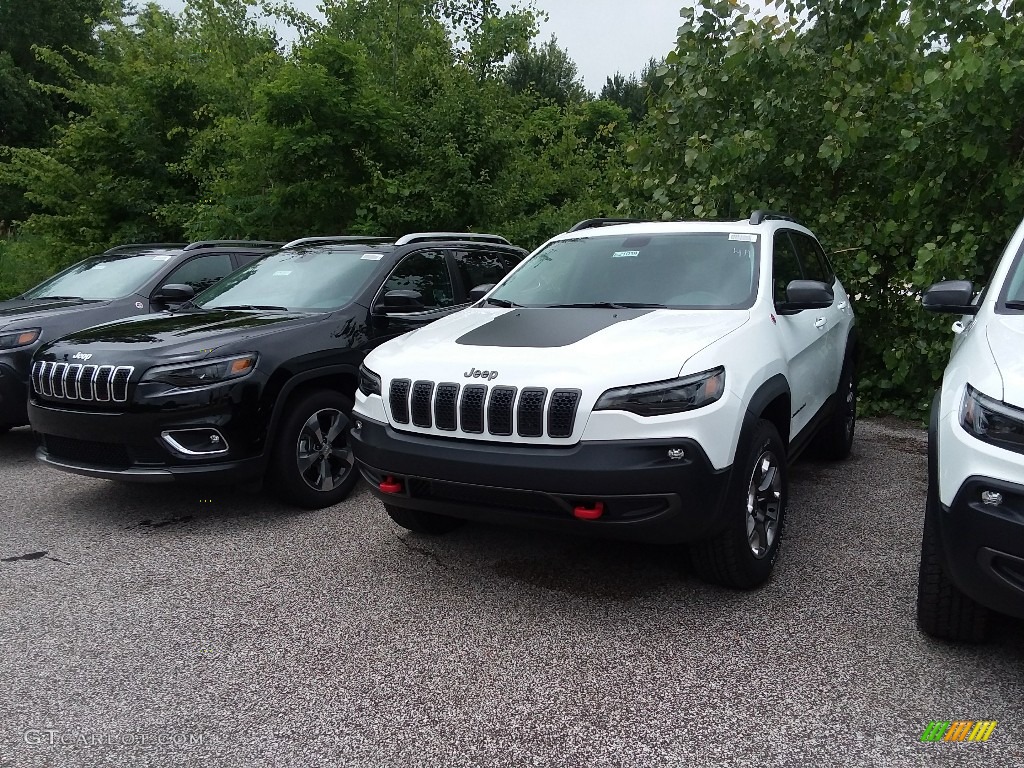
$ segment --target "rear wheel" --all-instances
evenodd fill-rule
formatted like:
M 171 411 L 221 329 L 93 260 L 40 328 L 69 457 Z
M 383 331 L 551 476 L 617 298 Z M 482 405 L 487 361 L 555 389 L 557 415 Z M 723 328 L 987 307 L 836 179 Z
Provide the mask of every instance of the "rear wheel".
M 705 580 L 738 589 L 750 589 L 761 585 L 768 580 L 779 552 L 784 527 L 788 490 L 785 448 L 775 426 L 765 419 L 757 423 L 750 441 L 738 449 L 726 500 L 728 521 L 725 530 L 714 538 L 692 544 L 691 552 L 694 569 Z
M 940 639 L 963 642 L 982 642 L 986 638 L 989 611 L 961 591 L 949 578 L 944 569 L 942 550 L 934 515 L 938 514 L 938 501 L 934 490 L 929 488 L 925 517 L 919 573 L 917 612 L 918 627 L 927 634 Z
M 460 519 L 435 513 L 398 507 L 390 504 L 384 504 L 386 512 L 396 524 L 416 533 L 432 535 L 444 534 L 462 525 L 464 521 Z
M 857 394 L 856 381 L 852 357 L 848 356 L 844 364 L 836 394 L 836 408 L 817 436 L 816 445 L 818 455 L 822 458 L 830 460 L 841 460 L 848 457 L 852 449 L 856 424 Z
M 288 404 L 285 418 L 277 433 L 270 476 L 274 490 L 284 501 L 310 509 L 318 509 L 338 503 L 347 497 L 358 480 L 358 476 L 348 439 L 352 402 L 347 396 L 332 390 L 318 390 L 309 393 Z

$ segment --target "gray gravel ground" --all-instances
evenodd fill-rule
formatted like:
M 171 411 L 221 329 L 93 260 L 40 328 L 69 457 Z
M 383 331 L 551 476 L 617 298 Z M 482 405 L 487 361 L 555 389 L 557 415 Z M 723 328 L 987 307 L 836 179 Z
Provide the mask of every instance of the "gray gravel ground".
M 802 462 L 793 469 L 788 537 L 772 583 L 758 592 L 738 593 L 709 586 L 680 571 L 671 550 L 472 525 L 438 540 L 411 535 L 395 527 L 363 488 L 347 503 L 319 512 L 295 513 L 253 491 L 128 486 L 63 475 L 34 464 L 29 433 L 18 429 L 0 443 L 0 766 L 459 766 L 783 766 L 1024 765 L 1024 625 L 1004 620 L 985 647 L 947 646 L 919 635 L 913 621 L 925 465 L 923 433 L 881 422 L 862 424 L 852 460 L 838 465 Z M 930 720 L 999 720 L 988 744 L 922 744 L 918 737 Z

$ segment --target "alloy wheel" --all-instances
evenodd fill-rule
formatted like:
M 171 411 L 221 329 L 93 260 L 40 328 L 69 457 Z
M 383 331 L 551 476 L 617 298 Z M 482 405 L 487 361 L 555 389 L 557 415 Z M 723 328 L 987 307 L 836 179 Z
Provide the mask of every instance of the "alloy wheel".
M 751 551 L 755 558 L 762 559 L 768 554 L 776 538 L 782 505 L 782 471 L 777 456 L 771 451 L 764 451 L 755 462 L 748 487 L 746 524 L 748 541 Z
M 301 428 L 296 447 L 296 459 L 299 472 L 304 482 L 315 491 L 328 492 L 337 487 L 353 469 L 354 462 L 350 448 L 347 443 L 348 417 L 339 409 L 327 408 L 314 412 Z

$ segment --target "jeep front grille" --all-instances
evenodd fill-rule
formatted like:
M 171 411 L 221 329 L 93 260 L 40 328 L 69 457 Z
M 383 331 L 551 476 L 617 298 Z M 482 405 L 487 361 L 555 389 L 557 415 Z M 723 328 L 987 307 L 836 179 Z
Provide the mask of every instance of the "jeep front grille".
M 38 361 L 33 364 L 31 380 L 34 392 L 38 395 L 47 398 L 84 402 L 127 402 L 129 380 L 134 370 L 134 366 L 88 365 Z
M 470 434 L 487 434 L 506 437 L 517 433 L 519 437 L 534 438 L 544 437 L 546 422 L 548 436 L 554 438 L 569 438 L 573 432 L 582 391 L 574 389 L 555 389 L 549 396 L 547 388 L 527 387 L 520 390 L 515 387 L 477 384 L 460 385 L 449 381 L 436 384 L 431 381 L 396 379 L 391 382 L 388 401 L 394 423 L 426 428 L 435 426 L 440 430 Z

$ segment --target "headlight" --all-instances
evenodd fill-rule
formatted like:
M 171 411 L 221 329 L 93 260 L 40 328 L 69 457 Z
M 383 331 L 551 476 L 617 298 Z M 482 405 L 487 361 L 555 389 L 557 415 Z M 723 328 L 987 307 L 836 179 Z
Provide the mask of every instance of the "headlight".
M 1024 410 L 1006 404 L 988 397 L 968 384 L 960 410 L 960 422 L 964 429 L 980 440 L 1002 448 L 1024 454 Z
M 608 390 L 600 397 L 594 410 L 624 410 L 643 416 L 652 416 L 683 412 L 703 407 L 719 400 L 724 392 L 725 372 L 723 366 L 711 370 L 681 378 Z
M 141 383 L 154 382 L 165 383 L 181 389 L 198 388 L 246 376 L 254 370 L 258 358 L 255 353 L 235 357 L 185 364 L 160 366 L 149 369 L 142 377 Z
M 359 389 L 365 396 L 376 395 L 381 395 L 382 391 L 381 377 L 364 366 L 366 365 L 361 365 L 359 371 Z
M 0 349 L 11 349 L 29 345 L 35 342 L 39 337 L 41 333 L 41 328 L 32 328 L 27 329 L 4 332 L 0 335 Z

